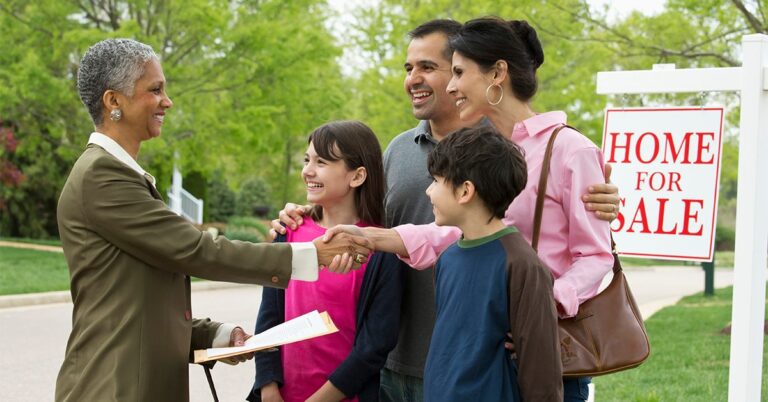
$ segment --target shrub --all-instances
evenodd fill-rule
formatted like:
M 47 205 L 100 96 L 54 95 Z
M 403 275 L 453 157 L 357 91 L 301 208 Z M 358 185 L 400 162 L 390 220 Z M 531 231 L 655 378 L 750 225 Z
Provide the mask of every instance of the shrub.
M 228 230 L 222 235 L 230 240 L 237 240 L 246 241 L 250 242 L 255 243 L 263 242 L 263 237 L 259 233 L 248 230 L 242 230 L 237 229 L 233 230 Z
M 258 209 L 260 216 L 265 216 L 269 214 L 269 208 L 260 209 L 260 207 L 271 205 L 269 197 L 270 191 L 269 186 L 260 178 L 254 177 L 245 181 L 242 185 L 236 197 L 235 208 L 236 215 L 245 216 L 255 216 Z
M 234 216 L 229 219 L 224 235 L 226 238 L 234 240 L 244 240 L 254 242 L 264 242 L 268 237 L 268 233 L 269 229 L 267 225 L 255 218 L 246 216 Z
M 715 243 L 715 250 L 720 251 L 733 251 L 735 248 L 735 229 L 724 225 L 718 225 L 716 230 Z
M 217 170 L 208 181 L 207 186 L 207 192 L 208 198 L 206 204 L 206 209 L 209 219 L 216 222 L 225 222 L 235 214 L 235 192 L 229 186 L 225 177 Z

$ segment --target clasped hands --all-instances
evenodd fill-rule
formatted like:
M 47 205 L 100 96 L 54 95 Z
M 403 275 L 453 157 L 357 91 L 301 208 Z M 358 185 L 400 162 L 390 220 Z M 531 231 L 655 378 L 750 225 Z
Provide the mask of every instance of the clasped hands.
M 356 225 L 339 225 L 328 230 L 325 235 L 314 240 L 313 242 L 317 250 L 318 261 L 321 267 L 325 267 L 331 272 L 344 274 L 353 269 L 357 269 L 368 260 L 368 256 L 374 249 L 373 242 L 365 237 Z
M 355 225 L 337 225 L 327 231 L 325 235 L 312 241 L 317 251 L 317 256 L 319 265 L 326 268 L 331 272 L 345 274 L 352 270 L 357 269 L 368 260 L 370 253 L 374 251 L 374 243 L 364 235 L 362 231 Z M 279 218 L 272 221 L 272 228 L 269 233 L 274 240 L 278 233 L 285 234 L 285 229 L 283 225 L 289 226 L 292 230 L 303 224 L 303 215 L 307 213 L 311 207 L 288 203 L 279 214 Z

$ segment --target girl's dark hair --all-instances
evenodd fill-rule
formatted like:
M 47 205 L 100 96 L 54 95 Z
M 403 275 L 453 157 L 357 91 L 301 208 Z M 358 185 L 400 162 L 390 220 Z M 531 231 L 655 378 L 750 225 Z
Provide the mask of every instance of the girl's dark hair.
M 450 46 L 455 51 L 479 64 L 485 71 L 489 71 L 498 60 L 503 60 L 507 63 L 511 86 L 516 98 L 522 101 L 528 101 L 536 94 L 537 88 L 536 70 L 544 63 L 544 53 L 536 32 L 526 21 L 520 20 L 505 21 L 497 17 L 485 17 L 467 21 L 461 28 L 450 40 Z
M 308 144 L 312 143 L 318 155 L 322 158 L 332 161 L 343 160 L 349 169 L 356 169 L 362 166 L 367 170 L 367 176 L 365 182 L 355 189 L 355 205 L 359 219 L 369 224 L 382 226 L 384 221 L 384 207 L 385 185 L 381 148 L 378 139 L 370 128 L 361 122 L 357 121 L 333 121 L 317 128 L 309 135 Z M 314 206 L 310 212 L 310 216 L 316 220 L 322 219 L 322 207 Z

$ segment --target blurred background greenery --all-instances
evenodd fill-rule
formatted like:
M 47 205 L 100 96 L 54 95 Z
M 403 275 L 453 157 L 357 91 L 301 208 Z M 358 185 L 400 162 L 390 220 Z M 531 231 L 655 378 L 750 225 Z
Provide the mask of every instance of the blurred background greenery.
M 575 126 L 600 145 L 605 106 L 639 106 L 673 102 L 684 105 L 724 104 L 729 114 L 723 155 L 718 236 L 719 249 L 733 249 L 738 145 L 738 98 L 734 95 L 695 94 L 660 96 L 605 97 L 595 94 L 595 76 L 598 71 L 650 68 L 653 63 L 676 63 L 678 67 L 739 66 L 741 37 L 745 34 L 766 32 L 765 5 L 757 1 L 668 0 L 661 11 L 648 15 L 637 12 L 616 16 L 608 2 L 577 0 L 532 1 L 387 0 L 363 2 L 342 12 L 321 0 L 189 0 L 185 1 L 91 0 L 0 0 L 0 237 L 58 238 L 54 207 L 69 170 L 85 144 L 93 125 L 77 97 L 75 79 L 79 61 L 88 46 L 107 37 L 130 37 L 152 45 L 161 57 L 174 106 L 167 117 L 162 137 L 144 145 L 138 162 L 157 177 L 162 194 L 170 184 L 174 161 L 182 168 L 185 188 L 205 201 L 205 222 L 226 222 L 234 216 L 271 215 L 287 201 L 305 200 L 299 175 L 307 134 L 315 127 L 333 119 L 359 119 L 372 127 L 385 147 L 395 135 L 416 125 L 402 88 L 404 57 L 410 28 L 435 17 L 461 20 L 493 14 L 510 19 L 527 19 L 538 31 L 545 48 L 546 61 L 540 70 L 540 91 L 533 104 L 537 110 L 566 110 Z M 258 232 L 236 229 L 246 238 Z

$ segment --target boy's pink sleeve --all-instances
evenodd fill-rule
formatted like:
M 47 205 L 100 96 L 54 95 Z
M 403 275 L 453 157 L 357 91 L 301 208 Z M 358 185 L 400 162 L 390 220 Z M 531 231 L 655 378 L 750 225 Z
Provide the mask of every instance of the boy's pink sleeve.
M 398 256 L 400 259 L 414 268 L 419 270 L 429 268 L 436 262 L 439 255 L 449 246 L 460 238 L 461 232 L 458 228 L 447 226 L 437 226 L 434 222 L 426 225 L 417 225 L 409 224 L 397 226 L 392 228 L 398 233 L 402 240 L 409 255 L 409 257 Z

